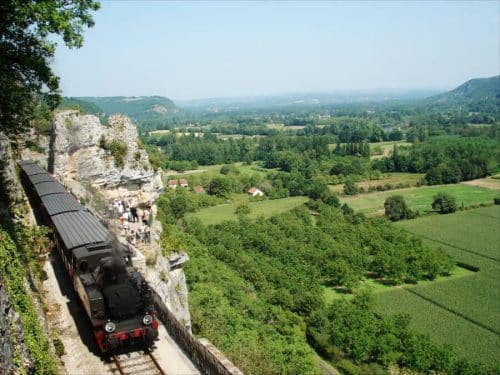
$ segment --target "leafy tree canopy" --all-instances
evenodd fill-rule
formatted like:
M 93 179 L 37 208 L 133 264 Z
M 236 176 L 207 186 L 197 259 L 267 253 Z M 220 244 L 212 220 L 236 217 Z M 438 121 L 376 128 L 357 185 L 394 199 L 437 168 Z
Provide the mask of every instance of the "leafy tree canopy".
M 456 211 L 457 208 L 456 203 L 456 199 L 452 196 L 448 194 L 444 193 L 439 193 L 433 198 L 432 208 L 442 214 L 452 213 Z
M 408 219 L 414 217 L 413 213 L 408 207 L 403 197 L 398 195 L 394 195 L 387 198 L 384 204 L 385 212 L 385 216 L 392 221 L 397 221 L 403 219 Z
M 99 2 L 92 0 L 31 0 L 27 1 L 3 0 L 0 4 L 0 87 L 0 122 L 4 131 L 9 134 L 16 133 L 28 127 L 35 115 L 43 112 L 47 115 L 50 110 L 56 107 L 60 100 L 59 90 L 59 78 L 55 75 L 50 66 L 50 62 L 54 58 L 56 43 L 49 40 L 49 35 L 54 34 L 61 36 L 67 46 L 71 48 L 78 48 L 82 46 L 84 27 L 91 27 L 94 23 L 90 12 L 99 9 Z

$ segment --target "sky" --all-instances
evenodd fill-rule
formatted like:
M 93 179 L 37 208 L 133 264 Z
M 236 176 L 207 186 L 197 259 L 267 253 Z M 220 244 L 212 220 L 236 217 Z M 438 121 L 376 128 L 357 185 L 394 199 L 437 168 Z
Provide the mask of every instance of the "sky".
M 329 1 L 312 2 L 254 1 L 250 2 L 230 1 L 215 2 L 203 1 L 102 1 L 100 10 L 94 14 L 95 26 L 84 33 L 84 46 L 79 49 L 68 49 L 60 41 L 52 68 L 61 78 L 61 88 L 64 96 L 133 96 L 160 95 L 175 99 L 254 96 L 304 92 L 324 92 L 341 90 L 438 88 L 451 89 L 472 78 L 500 75 L 500 1 L 472 2 L 465 1 L 383 2 L 367 1 L 351 2 Z

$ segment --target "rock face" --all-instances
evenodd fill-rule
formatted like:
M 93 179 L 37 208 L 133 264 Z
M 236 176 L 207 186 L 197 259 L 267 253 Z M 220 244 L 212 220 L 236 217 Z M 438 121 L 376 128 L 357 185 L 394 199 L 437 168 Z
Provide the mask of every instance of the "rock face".
M 0 282 L 0 365 L 0 375 L 7 374 L 17 374 L 16 366 L 14 364 L 15 351 L 22 361 L 22 367 L 26 369 L 32 368 L 33 361 L 29 354 L 26 346 L 23 342 L 24 335 L 22 330 L 22 326 L 20 318 L 17 312 L 13 309 L 11 299 L 4 286 Z
M 101 124 L 98 117 L 91 115 L 80 115 L 77 111 L 70 110 L 58 112 L 55 117 L 51 145 L 54 174 L 63 181 L 76 193 L 80 194 L 85 193 L 78 185 L 83 182 L 100 191 L 106 199 L 135 197 L 139 201 L 155 200 L 163 189 L 160 171 L 156 172 L 151 168 L 146 151 L 139 147 L 137 129 L 130 119 L 124 116 L 116 115 L 109 118 L 107 127 Z M 117 162 L 116 153 L 112 148 L 113 143 L 117 145 L 126 145 L 122 163 Z

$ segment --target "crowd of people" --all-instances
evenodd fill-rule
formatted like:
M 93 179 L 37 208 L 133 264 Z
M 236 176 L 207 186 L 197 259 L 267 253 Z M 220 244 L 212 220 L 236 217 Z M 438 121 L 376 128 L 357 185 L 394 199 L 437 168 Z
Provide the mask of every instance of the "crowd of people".
M 113 200 L 111 209 L 119 220 L 122 233 L 126 238 L 128 242 L 135 246 L 142 244 L 150 243 L 151 239 L 151 227 L 153 219 L 151 208 L 152 203 L 149 201 L 144 205 L 142 209 L 138 209 L 137 199 L 133 198 L 128 200 L 123 200 L 117 199 Z M 134 226 L 130 224 L 134 222 Z

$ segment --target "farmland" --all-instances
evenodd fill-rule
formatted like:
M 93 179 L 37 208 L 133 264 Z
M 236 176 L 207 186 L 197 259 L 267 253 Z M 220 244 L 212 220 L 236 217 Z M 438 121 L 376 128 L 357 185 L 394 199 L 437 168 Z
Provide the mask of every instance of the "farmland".
M 374 180 L 365 180 L 357 182 L 357 186 L 364 189 L 366 191 L 371 188 L 375 188 L 379 186 L 383 187 L 387 185 L 397 186 L 399 184 L 403 184 L 407 187 L 409 185 L 413 187 L 417 185 L 417 183 L 423 179 L 424 174 L 416 173 L 387 173 L 389 174 L 382 175 L 381 178 Z M 337 185 L 331 185 L 329 189 L 333 192 L 342 194 L 343 190 L 343 184 L 339 184 Z
M 409 286 L 377 295 L 380 311 L 386 314 L 405 312 L 412 316 L 412 327 L 431 336 L 436 342 L 452 344 L 461 355 L 487 363 L 498 363 L 500 356 L 500 291 L 498 287 L 500 279 L 500 234 L 498 230 L 500 222 L 500 206 L 492 206 L 466 211 L 444 216 L 433 216 L 397 223 L 399 227 L 421 236 L 426 243 L 432 246 L 440 247 L 448 253 L 453 259 L 480 268 L 479 272 L 475 273 L 470 276 L 423 285 Z
M 483 203 L 492 203 L 494 197 L 498 196 L 500 191 L 462 184 L 457 184 L 453 185 L 449 185 L 427 186 L 415 188 L 402 189 L 395 191 L 378 192 L 348 197 L 341 198 L 341 203 L 346 203 L 357 212 L 368 214 L 383 214 L 384 210 L 384 202 L 389 196 L 396 195 L 401 195 L 406 201 L 409 207 L 414 210 L 426 211 L 430 211 L 433 198 L 438 192 L 445 192 L 455 197 L 458 205 L 468 206 Z
M 251 218 L 256 218 L 261 216 L 268 217 L 290 210 L 304 203 L 308 199 L 304 197 L 299 197 L 292 197 L 281 199 L 250 202 L 247 203 L 250 209 L 250 213 L 247 215 Z M 240 199 L 240 202 L 236 201 L 230 203 L 207 208 L 201 210 L 195 213 L 186 215 L 189 217 L 195 217 L 201 220 L 205 225 L 216 224 L 226 220 L 237 219 L 237 214 L 234 212 L 241 203 L 245 203 L 248 199 L 247 197 Z
M 403 141 L 385 141 L 387 142 L 382 142 L 370 143 L 371 149 L 372 150 L 370 159 L 372 160 L 381 158 L 387 156 L 391 153 L 394 147 L 394 145 L 401 146 L 411 146 L 411 143 L 410 143 Z

